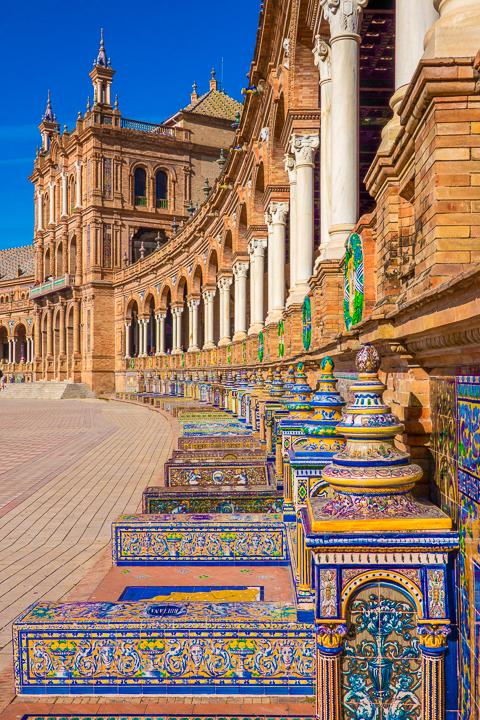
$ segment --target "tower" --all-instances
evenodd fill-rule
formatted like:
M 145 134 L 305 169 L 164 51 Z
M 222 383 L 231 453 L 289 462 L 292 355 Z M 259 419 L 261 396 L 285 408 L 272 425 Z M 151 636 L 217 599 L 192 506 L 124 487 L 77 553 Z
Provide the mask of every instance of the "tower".
M 46 110 L 42 118 L 42 122 L 39 126 L 42 138 L 42 148 L 44 151 L 48 151 L 50 147 L 50 143 L 55 133 L 59 132 L 60 126 L 52 109 L 50 94 L 50 90 L 48 90 L 48 97 Z
M 110 65 L 110 61 L 107 57 L 104 45 L 103 32 L 103 28 L 101 31 L 101 39 L 99 52 L 97 57 L 94 61 L 94 65 L 93 70 L 89 74 L 91 78 L 94 89 L 94 106 L 99 105 L 108 110 L 112 107 L 111 98 L 111 85 L 115 72 Z

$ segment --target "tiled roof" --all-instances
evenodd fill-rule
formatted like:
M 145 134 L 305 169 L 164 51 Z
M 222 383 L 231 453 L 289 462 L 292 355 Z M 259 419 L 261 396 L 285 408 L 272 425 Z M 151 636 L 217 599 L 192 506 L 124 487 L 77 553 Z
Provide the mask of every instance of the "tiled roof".
M 212 89 L 184 108 L 185 111 L 207 116 L 215 117 L 234 121 L 237 113 L 242 111 L 243 105 L 223 92 Z
M 22 276 L 34 275 L 34 245 L 30 245 L 0 250 L 0 280 L 7 280 L 17 278 L 17 272 L 19 265 L 22 271 Z

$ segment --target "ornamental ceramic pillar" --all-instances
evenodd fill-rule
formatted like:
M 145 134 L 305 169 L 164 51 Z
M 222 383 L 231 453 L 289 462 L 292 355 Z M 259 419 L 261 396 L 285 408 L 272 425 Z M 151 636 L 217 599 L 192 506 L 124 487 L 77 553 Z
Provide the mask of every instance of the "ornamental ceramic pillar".
M 281 318 L 285 307 L 285 231 L 286 217 L 288 210 L 288 203 L 282 202 L 272 202 L 270 206 L 270 212 L 272 217 L 273 233 L 273 252 L 272 269 L 273 279 L 272 302 L 273 306 L 271 316 L 274 322 L 278 322 Z
M 125 322 L 125 359 L 130 359 L 130 334 L 131 322 Z
M 318 720 L 342 720 L 341 658 L 347 629 L 345 623 L 333 623 L 320 621 L 321 624 L 316 625 L 317 651 L 317 687 L 316 698 L 317 710 L 316 715 Z
M 50 190 L 49 199 L 50 203 L 49 210 L 49 224 L 55 224 L 55 183 L 50 181 L 49 186 Z
M 233 341 L 242 340 L 246 337 L 246 283 L 248 267 L 248 263 L 244 262 L 237 262 L 233 268 L 235 283 L 234 287 L 235 295 L 235 305 L 234 309 L 235 319 L 235 331 Z
M 253 303 L 251 298 L 251 324 L 249 330 L 249 334 L 255 334 L 260 332 L 264 326 L 264 293 L 263 289 L 264 281 L 264 251 L 267 243 L 266 239 L 261 238 L 251 240 L 248 247 L 251 260 L 251 274 L 253 285 Z
M 67 182 L 68 174 L 63 171 L 61 176 L 62 178 L 62 208 L 61 217 L 64 217 L 68 215 L 68 203 L 67 186 Z
M 421 720 L 445 720 L 445 678 L 444 657 L 447 646 L 447 638 L 450 633 L 450 628 L 448 624 L 440 624 L 424 622 L 418 624 L 418 633 L 420 637 L 420 648 L 422 655 L 422 693 L 423 699 Z
M 214 299 L 216 292 L 214 289 L 203 292 L 205 321 L 205 331 L 204 329 L 205 339 L 203 349 L 210 349 L 216 346 L 213 339 L 214 333 Z
M 38 191 L 37 194 L 37 231 L 44 231 L 43 222 L 44 221 L 43 214 L 43 199 L 44 191 Z
M 296 281 L 296 288 L 292 296 L 291 302 L 301 303 L 310 289 L 309 283 L 313 270 L 314 202 L 313 186 L 314 182 L 314 163 L 315 155 L 319 146 L 319 138 L 317 134 L 293 134 L 291 140 L 291 149 L 295 156 L 297 180 L 297 248 Z
M 287 307 L 295 300 L 295 295 L 298 270 L 297 271 L 298 261 L 297 228 L 298 219 L 297 216 L 297 169 L 294 155 L 287 153 L 285 156 L 285 168 L 289 178 L 290 195 L 289 208 L 289 229 L 290 251 L 290 263 L 289 296 L 287 300 Z M 269 313 L 271 309 L 271 305 L 269 303 Z M 270 263 L 270 252 L 269 254 L 269 265 Z
M 79 161 L 75 162 L 76 174 L 76 197 L 75 208 L 81 208 L 82 204 L 82 170 L 81 170 L 83 163 Z
M 331 223 L 331 170 L 332 166 L 331 149 L 331 60 L 330 47 L 326 39 L 318 34 L 315 39 L 315 45 L 313 50 L 314 62 L 318 69 L 320 80 L 321 106 L 320 159 L 320 195 L 321 209 L 320 214 L 321 224 L 319 261 L 324 260 L 325 250 L 329 243 L 329 230 Z
M 330 28 L 331 63 L 332 69 L 331 143 L 332 161 L 332 224 L 329 230 L 330 242 L 325 251 L 325 259 L 339 259 L 344 255 L 346 242 L 358 218 L 359 138 L 358 109 L 359 83 L 359 46 L 361 38 L 358 32 L 361 20 L 362 10 L 367 4 L 369 0 L 321 0 L 325 18 L 329 22 Z
M 231 342 L 230 333 L 230 287 L 232 283 L 232 278 L 228 277 L 225 277 L 220 279 L 218 286 L 220 290 L 220 332 L 219 347 L 227 345 Z
M 199 351 L 198 342 L 198 309 L 200 301 L 196 299 L 188 301 L 189 313 L 189 344 L 188 351 Z

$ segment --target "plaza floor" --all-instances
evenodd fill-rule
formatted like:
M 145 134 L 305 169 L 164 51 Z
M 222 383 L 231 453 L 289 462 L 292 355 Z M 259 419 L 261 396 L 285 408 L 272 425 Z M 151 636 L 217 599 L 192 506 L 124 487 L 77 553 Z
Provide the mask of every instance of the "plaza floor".
M 202 715 L 309 716 L 314 712 L 311 703 L 300 698 L 292 703 L 283 698 L 169 697 L 75 697 L 67 696 L 15 697 L 13 682 L 11 628 L 13 619 L 35 601 L 60 600 L 118 599 L 127 586 L 198 586 L 219 585 L 264 587 L 265 600 L 291 600 L 289 572 L 284 568 L 157 568 L 111 568 L 111 523 L 122 513 L 133 513 L 140 510 L 142 492 L 147 485 L 162 485 L 163 465 L 170 455 L 179 427 L 162 413 L 129 403 L 97 400 L 53 401 L 3 400 L 0 407 L 0 560 L 2 571 L 0 578 L 0 711 L 3 720 L 18 720 L 25 714 L 40 716 L 61 714 L 92 715 L 116 714 L 151 715 Z

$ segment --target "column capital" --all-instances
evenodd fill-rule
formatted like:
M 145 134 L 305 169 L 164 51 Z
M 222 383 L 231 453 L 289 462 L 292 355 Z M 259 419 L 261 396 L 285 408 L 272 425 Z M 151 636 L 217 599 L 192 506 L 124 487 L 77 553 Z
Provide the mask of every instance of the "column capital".
M 268 209 L 264 214 L 265 222 L 268 227 L 268 231 L 271 231 L 272 221 L 272 216 L 270 211 Z
M 202 293 L 203 298 L 205 303 L 206 302 L 213 302 L 214 298 L 216 294 L 216 290 L 207 290 Z
M 419 621 L 417 631 L 421 639 L 421 647 L 422 651 L 433 654 L 442 652 L 446 649 L 447 643 L 447 639 L 450 634 L 451 629 L 448 621 L 441 624 L 427 621 L 423 622 Z
M 324 622 L 320 621 L 320 624 L 316 625 L 317 645 L 320 652 L 325 652 L 329 654 L 339 654 L 343 649 L 346 633 L 347 635 L 347 625 L 343 622 Z
M 69 174 L 68 171 L 62 170 L 61 175 L 62 179 L 67 179 Z
M 325 19 L 329 22 L 331 35 L 331 39 L 335 40 L 343 37 L 350 38 L 354 37 L 360 43 L 360 37 L 358 33 L 360 26 L 362 11 L 368 4 L 368 0 L 321 0 L 321 4 Z
M 82 167 L 83 166 L 83 162 L 81 161 L 75 161 L 75 163 L 74 164 L 77 169 Z
M 192 299 L 187 301 L 187 304 L 189 308 L 194 309 L 198 307 L 200 303 L 200 300 L 198 299 Z
M 289 208 L 289 202 L 272 202 L 269 207 L 272 218 L 272 224 L 286 224 L 286 216 L 288 212 Z
M 162 310 L 155 312 L 155 316 L 160 319 L 163 320 L 166 318 L 167 312 L 166 310 Z
M 313 166 L 315 155 L 320 143 L 318 134 L 299 134 L 293 133 L 290 140 L 291 150 L 294 154 L 297 168 L 306 165 Z
M 315 44 L 312 52 L 314 55 L 314 65 L 318 68 L 320 79 L 320 85 L 331 81 L 331 51 L 330 46 L 326 37 L 321 35 L 315 35 Z
M 289 178 L 289 185 L 296 183 L 297 177 L 296 168 L 296 164 L 294 155 L 290 153 L 286 153 L 284 157 L 285 170 L 288 174 Z
M 263 238 L 255 238 L 249 241 L 248 250 L 250 255 L 260 256 L 264 257 L 264 251 L 267 246 L 267 240 Z
M 220 290 L 228 290 L 228 289 L 231 285 L 233 281 L 233 277 L 223 277 L 218 281 L 217 285 Z
M 54 189 L 56 184 L 54 181 L 50 181 L 48 184 L 50 189 Z
M 125 321 L 124 324 L 126 328 L 129 328 L 131 325 L 131 321 Z
M 242 277 L 246 278 L 249 266 L 249 263 L 245 262 L 237 262 L 233 267 L 233 272 L 236 278 L 238 278 Z

